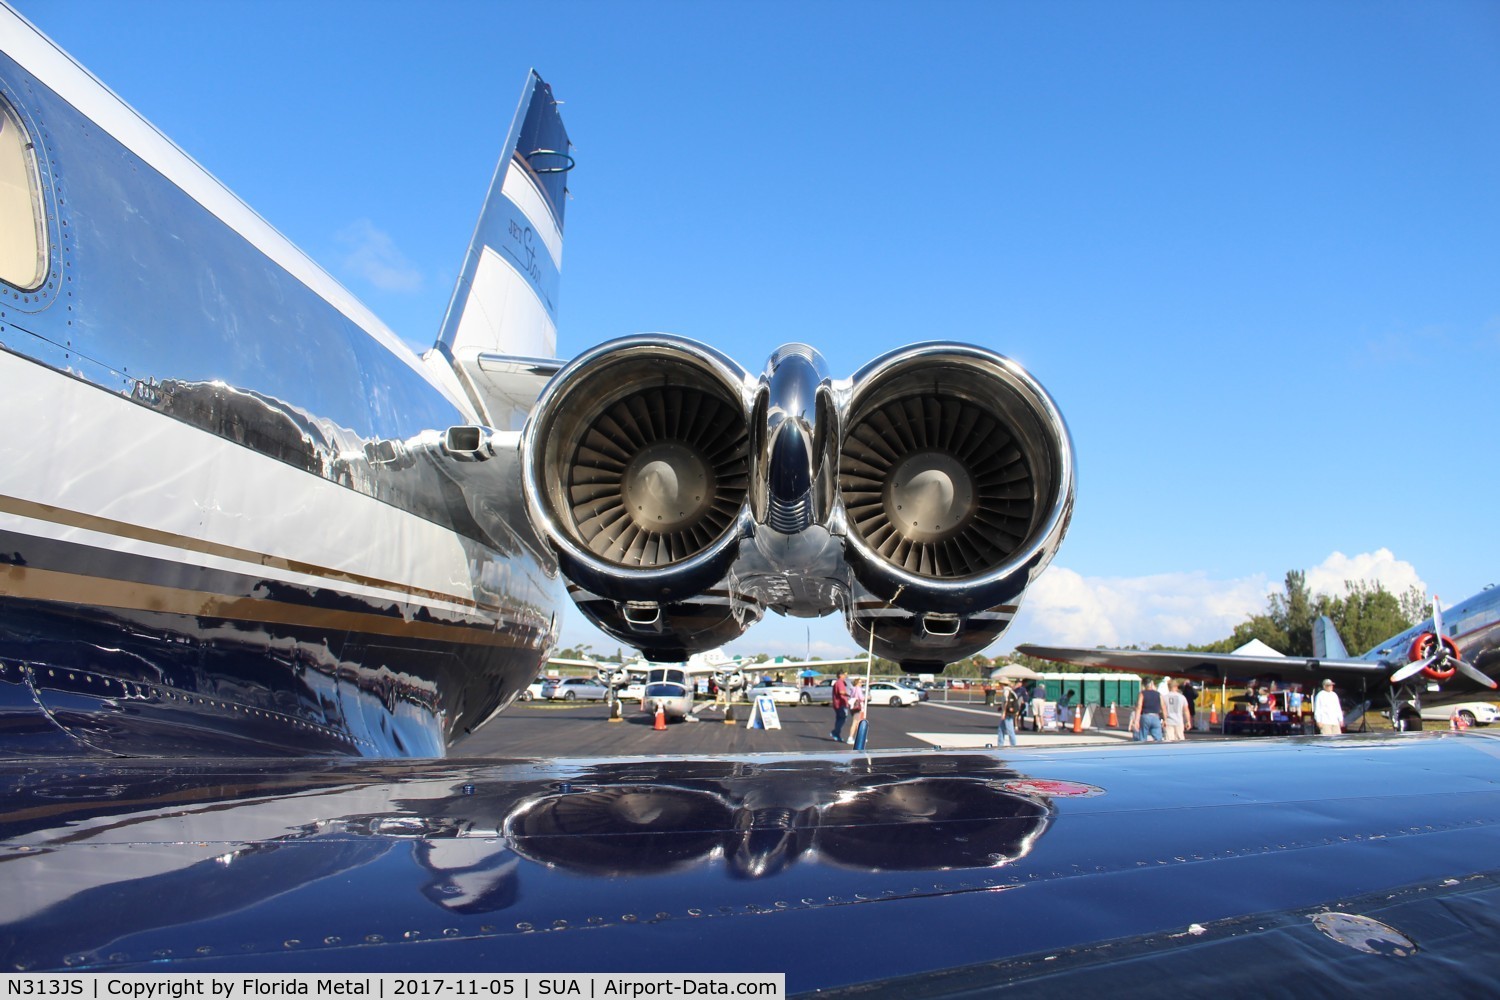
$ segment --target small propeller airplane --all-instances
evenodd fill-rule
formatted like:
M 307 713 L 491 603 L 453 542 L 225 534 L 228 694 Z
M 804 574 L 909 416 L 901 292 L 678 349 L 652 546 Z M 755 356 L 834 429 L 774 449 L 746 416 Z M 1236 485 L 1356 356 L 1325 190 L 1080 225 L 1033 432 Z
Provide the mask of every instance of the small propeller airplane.
M 1332 623 L 1325 615 L 1313 623 L 1313 656 L 1276 656 L 1157 650 L 1129 650 L 1020 644 L 1016 651 L 1056 662 L 1125 669 L 1140 673 L 1220 680 L 1274 679 L 1296 683 L 1329 678 L 1355 698 L 1350 714 L 1364 711 L 1385 680 L 1391 719 L 1402 729 L 1420 729 L 1422 703 L 1443 704 L 1473 693 L 1474 688 L 1497 690 L 1497 682 L 1489 675 L 1500 668 L 1500 589 L 1490 585 L 1477 594 L 1449 607 L 1445 615 L 1438 597 L 1433 596 L 1433 615 L 1357 657 L 1351 657 Z

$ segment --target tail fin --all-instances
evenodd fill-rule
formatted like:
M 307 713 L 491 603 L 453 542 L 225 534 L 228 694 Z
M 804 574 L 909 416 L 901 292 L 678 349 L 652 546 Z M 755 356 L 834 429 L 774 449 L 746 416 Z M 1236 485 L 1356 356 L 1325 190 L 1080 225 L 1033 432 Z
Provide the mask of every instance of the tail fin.
M 1349 654 L 1334 625 L 1328 616 L 1321 616 L 1313 622 L 1312 631 L 1313 657 L 1321 659 L 1349 659 Z
M 557 366 L 545 364 L 556 356 L 556 316 L 568 171 L 572 168 L 571 146 L 550 87 L 534 71 L 530 72 L 465 259 L 433 353 L 451 364 L 487 423 L 497 428 L 518 427 L 542 383 Z

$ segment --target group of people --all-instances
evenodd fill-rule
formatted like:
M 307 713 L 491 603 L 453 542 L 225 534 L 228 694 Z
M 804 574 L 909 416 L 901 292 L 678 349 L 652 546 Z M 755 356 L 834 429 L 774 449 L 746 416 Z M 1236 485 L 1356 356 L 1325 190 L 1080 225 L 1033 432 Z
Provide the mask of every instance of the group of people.
M 1173 742 L 1185 740 L 1187 731 L 1193 724 L 1194 699 L 1190 700 L 1183 690 L 1183 680 L 1176 678 L 1169 679 L 1164 689 L 1159 689 L 1156 679 L 1147 677 L 1143 682 L 1130 721 L 1130 730 L 1137 741 Z
M 1192 725 L 1197 691 L 1190 682 L 1174 677 L 1159 688 L 1156 678 L 1144 678 L 1128 727 L 1137 741 L 1172 742 L 1183 741 Z M 997 745 L 1018 746 L 1017 729 L 1024 728 L 1026 715 L 1031 714 L 1035 728 L 1040 732 L 1042 700 L 1034 697 L 1034 693 L 1008 679 L 1001 679 L 994 703 L 1000 717 L 997 735 Z M 831 738 L 839 742 L 854 742 L 854 730 L 845 738 L 845 725 L 853 718 L 856 728 L 864 712 L 866 700 L 861 678 L 848 678 L 846 671 L 840 670 L 832 687 L 834 722 Z M 1335 735 L 1342 732 L 1343 712 L 1332 680 L 1323 680 L 1322 690 L 1313 698 L 1314 720 L 1321 735 Z M 1057 718 L 1064 728 L 1070 725 L 1077 691 L 1067 690 L 1057 701 Z
M 1186 730 L 1193 725 L 1194 700 L 1191 694 L 1191 683 L 1174 678 L 1168 681 L 1164 690 L 1159 689 L 1156 680 L 1148 678 L 1144 681 L 1131 722 L 1131 730 L 1137 740 L 1176 741 L 1184 739 Z M 1339 735 L 1343 730 L 1344 714 L 1332 679 L 1324 679 L 1321 690 L 1312 698 L 1314 721 L 1321 735 Z M 1287 711 L 1294 714 L 1300 711 L 1302 696 L 1300 690 L 1286 693 Z M 1264 702 L 1274 705 L 1274 692 Z
M 1146 678 L 1134 707 L 1129 727 L 1136 740 L 1164 742 L 1183 741 L 1192 725 L 1196 690 L 1190 683 L 1173 678 L 1160 690 L 1154 678 Z M 1039 711 L 1043 703 L 1024 688 L 1002 678 L 995 706 L 1000 715 L 997 737 L 998 745 L 1018 746 L 1017 728 L 1023 726 L 1029 705 Z M 1076 690 L 1066 690 L 1058 700 L 1056 714 L 1060 726 L 1065 729 L 1071 726 Z M 1041 712 L 1036 711 L 1032 714 L 1037 730 L 1041 728 Z
M 995 706 L 1001 717 L 996 737 L 999 745 L 1018 745 L 1017 732 L 1025 729 L 1028 716 L 1031 721 L 1031 728 L 1039 733 L 1042 729 L 1046 699 L 1038 696 L 1034 687 L 1030 688 L 1001 677 L 995 697 Z M 1060 697 L 1056 706 L 1056 718 L 1061 729 L 1071 728 L 1077 690 L 1068 689 Z
M 1246 689 L 1247 711 L 1253 714 L 1260 712 L 1283 712 L 1294 721 L 1300 720 L 1305 697 L 1299 684 L 1279 691 L 1273 682 L 1270 686 L 1259 686 L 1252 684 Z M 1312 696 L 1313 721 L 1320 735 L 1337 735 L 1343 732 L 1344 722 L 1344 712 L 1332 679 L 1323 679 L 1321 689 Z

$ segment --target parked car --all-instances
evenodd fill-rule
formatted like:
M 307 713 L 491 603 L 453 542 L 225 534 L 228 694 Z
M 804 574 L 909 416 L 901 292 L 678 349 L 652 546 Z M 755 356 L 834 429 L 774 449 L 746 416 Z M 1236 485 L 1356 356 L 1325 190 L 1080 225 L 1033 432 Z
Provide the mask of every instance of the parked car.
M 868 685 L 866 697 L 869 704 L 908 707 L 921 700 L 920 693 L 895 682 L 883 681 L 874 681 Z
M 920 701 L 928 701 L 930 698 L 927 687 L 915 680 L 900 680 L 896 682 L 899 686 L 910 690 L 917 694 Z
M 810 685 L 801 686 L 798 690 L 800 704 L 830 704 L 832 700 L 832 686 L 835 678 L 823 678 Z
M 597 679 L 581 677 L 569 677 L 558 680 L 549 680 L 543 685 L 540 697 L 549 700 L 604 700 L 607 696 L 607 687 Z
M 524 702 L 542 698 L 542 690 L 547 680 L 545 677 L 536 677 L 519 695 L 519 700 Z
M 781 705 L 793 705 L 801 702 L 802 689 L 792 684 L 774 681 L 770 683 L 761 683 L 749 689 L 747 693 L 749 699 L 753 701 L 758 697 L 764 695 L 771 697 L 774 703 Z
M 1425 707 L 1420 710 L 1420 716 L 1424 720 L 1447 722 L 1456 710 L 1467 726 L 1488 725 L 1500 721 L 1500 707 L 1488 702 L 1462 702 L 1462 703 Z

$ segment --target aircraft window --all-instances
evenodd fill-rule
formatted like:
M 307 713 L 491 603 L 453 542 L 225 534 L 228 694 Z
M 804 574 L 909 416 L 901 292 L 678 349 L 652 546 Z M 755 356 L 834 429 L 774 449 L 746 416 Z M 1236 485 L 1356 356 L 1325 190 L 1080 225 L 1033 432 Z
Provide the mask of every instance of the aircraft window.
M 47 253 L 46 232 L 41 205 L 39 181 L 32 144 L 19 118 L 4 101 L 0 101 L 0 218 L 11 220 L 30 218 L 33 225 L 6 225 L 0 232 L 0 279 L 20 289 L 33 289 L 41 285 L 46 273 Z

